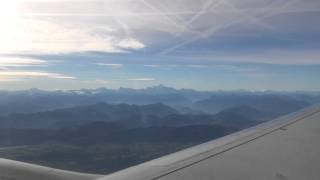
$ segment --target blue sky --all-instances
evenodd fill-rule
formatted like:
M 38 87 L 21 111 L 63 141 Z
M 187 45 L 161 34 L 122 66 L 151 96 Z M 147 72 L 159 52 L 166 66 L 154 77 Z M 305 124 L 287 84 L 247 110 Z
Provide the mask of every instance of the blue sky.
M 13 0 L 8 2 L 4 1 L 0 3 L 0 39 L 0 89 L 15 90 L 19 89 L 38 88 L 51 90 L 64 89 L 96 88 L 100 87 L 115 88 L 123 87 L 142 88 L 161 84 L 178 88 L 189 88 L 203 90 L 233 90 L 237 89 L 258 90 L 320 90 L 320 20 L 320 1 L 314 0 L 297 1 L 287 0 L 241 0 L 162 0 L 104 0 Z

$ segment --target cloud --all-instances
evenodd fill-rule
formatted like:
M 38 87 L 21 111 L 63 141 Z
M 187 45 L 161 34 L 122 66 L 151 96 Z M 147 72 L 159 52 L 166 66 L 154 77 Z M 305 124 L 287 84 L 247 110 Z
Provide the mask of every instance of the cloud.
M 46 66 L 48 64 L 47 61 L 43 60 L 27 58 L 8 57 L 5 56 L 0 57 L 0 67 L 18 67 L 35 66 Z
M 129 49 L 137 50 L 145 48 L 145 45 L 137 40 L 135 39 L 129 38 L 131 39 L 125 39 L 120 41 L 117 45 L 117 47 L 124 49 L 128 49 L 131 50 Z
M 109 84 L 112 82 L 109 80 L 101 79 L 97 79 L 93 82 L 100 84 Z
M 112 68 L 119 68 L 123 67 L 123 64 L 111 63 L 95 63 L 95 65 L 104 66 Z
M 154 81 L 157 79 L 151 78 L 131 78 L 127 80 L 131 81 Z
M 258 51 L 254 53 L 248 54 L 242 54 L 238 57 L 240 61 L 253 62 L 259 63 L 278 64 L 282 64 L 301 65 L 305 65 L 320 64 L 320 52 L 317 50 L 308 49 L 304 50 L 284 50 L 274 49 L 270 50 L 265 50 L 262 54 L 262 51 Z M 236 59 L 237 54 L 235 54 L 233 59 Z
M 246 73 L 254 73 L 260 71 L 257 68 L 253 67 L 245 67 L 238 65 L 239 66 L 235 65 L 211 65 L 213 66 L 208 66 L 215 69 L 218 69 L 231 72 Z
M 24 78 L 28 77 L 35 78 L 46 77 L 44 78 L 62 79 L 75 79 L 74 77 L 56 73 L 43 72 L 31 71 L 0 71 L 0 79 L 4 79 L 19 78 Z
M 156 64 L 148 64 L 146 65 L 142 65 L 145 67 L 157 68 L 162 67 L 162 65 Z
M 194 68 L 201 68 L 199 69 L 203 68 L 207 68 L 211 67 L 207 65 L 196 64 L 192 64 L 190 65 L 186 65 L 187 67 Z
M 98 51 L 112 53 L 124 53 L 131 50 L 138 50 L 144 48 L 145 46 L 142 42 L 132 37 L 129 38 L 125 36 L 113 34 L 113 32 L 107 29 L 113 29 L 111 28 L 105 28 L 102 30 L 99 25 L 81 24 L 76 24 L 68 21 L 60 20 L 52 20 L 32 18 L 26 18 L 17 23 L 12 23 L 11 27 L 4 30 L 0 30 L 0 38 L 2 41 L 0 44 L 0 53 L 4 54 L 27 53 L 44 54 L 67 53 L 93 51 Z
M 202 54 L 198 53 L 188 53 L 183 55 L 175 56 L 177 59 L 181 58 L 185 58 L 186 55 L 189 61 L 200 60 L 205 63 L 211 63 L 211 64 L 224 62 L 231 63 L 244 63 L 271 64 L 275 64 L 282 65 L 280 64 L 289 65 L 305 65 L 320 64 L 320 52 L 315 49 L 307 49 L 303 50 L 295 49 L 294 50 L 288 49 L 263 49 L 261 50 L 257 50 L 253 52 L 249 51 L 220 52 L 214 52 L 216 53 L 208 52 L 202 52 Z
M 318 40 L 320 36 L 320 25 L 318 18 L 320 11 L 320 2 L 313 0 L 298 1 L 284 0 L 279 1 L 249 0 L 244 1 L 230 0 L 201 0 L 197 1 L 191 0 L 165 0 L 161 1 L 155 0 L 143 0 L 139 1 L 125 0 L 35 0 L 22 0 L 21 11 L 18 15 L 1 25 L 0 34 L 1 43 L 0 48 L 0 53 L 14 53 L 18 52 L 37 53 L 67 53 L 91 51 L 99 51 L 109 53 L 123 53 L 134 52 L 134 56 L 139 53 L 146 55 L 161 55 L 165 57 L 178 54 L 185 56 L 191 54 L 201 54 L 205 51 L 213 52 L 210 57 L 214 58 L 221 52 L 231 53 L 246 48 L 246 54 L 256 53 L 257 46 L 267 51 L 273 48 L 283 50 L 290 46 L 301 50 L 313 46 L 319 48 Z M 273 60 L 261 57 L 262 62 Z M 239 59 L 245 62 L 246 58 L 239 57 Z M 299 62 L 305 62 L 300 58 Z
M 4 83 L 9 82 L 19 82 L 23 80 L 16 78 L 6 78 L 4 79 L 0 77 L 0 82 Z

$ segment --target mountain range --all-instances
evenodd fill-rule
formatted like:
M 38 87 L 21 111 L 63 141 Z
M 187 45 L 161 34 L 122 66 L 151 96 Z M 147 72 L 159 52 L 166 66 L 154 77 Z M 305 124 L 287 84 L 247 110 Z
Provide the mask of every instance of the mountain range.
M 27 113 L 14 114 L 7 116 L 0 117 L 0 127 L 5 128 L 12 128 L 49 129 L 58 129 L 83 125 L 95 122 L 109 122 L 114 123 L 126 128 L 134 128 L 157 127 L 167 126 L 171 127 L 178 126 L 214 124 L 233 126 L 237 128 L 243 128 L 263 122 L 275 117 L 279 112 L 277 108 L 274 112 L 269 112 L 261 111 L 252 107 L 244 105 L 225 109 L 219 113 L 213 114 L 206 113 L 198 114 L 193 114 L 181 113 L 173 108 L 160 103 L 147 105 L 112 104 L 102 103 L 97 103 L 91 105 L 77 106 L 70 108 L 56 109 L 56 110 L 41 112 L 26 114 Z
M 270 99 L 278 101 L 297 101 L 293 103 L 302 103 L 302 105 L 310 104 L 320 102 L 320 92 L 288 92 L 266 91 L 259 92 L 243 91 L 199 91 L 188 89 L 176 89 L 160 85 L 143 89 L 120 88 L 115 90 L 103 88 L 95 89 L 87 89 L 63 91 L 46 91 L 37 89 L 33 89 L 21 91 L 0 91 L 0 116 L 16 113 L 31 113 L 58 109 L 91 104 L 103 102 L 111 104 L 119 104 L 123 103 L 128 104 L 144 105 L 160 103 L 173 107 L 183 113 L 201 113 L 204 111 L 215 114 L 227 107 L 243 105 L 245 104 L 257 108 L 258 102 Z
M 104 88 L 94 89 L 85 89 L 73 91 L 45 91 L 37 89 L 32 89 L 24 91 L 0 91 L 0 157 L 44 165 L 64 169 L 86 172 L 106 174 L 162 156 L 190 146 L 227 135 L 303 108 L 314 103 L 320 102 L 320 92 L 283 92 L 267 91 L 261 92 L 239 91 L 200 91 L 184 89 L 179 90 L 163 86 L 157 86 L 143 89 L 137 89 L 121 88 L 117 90 L 112 90 Z

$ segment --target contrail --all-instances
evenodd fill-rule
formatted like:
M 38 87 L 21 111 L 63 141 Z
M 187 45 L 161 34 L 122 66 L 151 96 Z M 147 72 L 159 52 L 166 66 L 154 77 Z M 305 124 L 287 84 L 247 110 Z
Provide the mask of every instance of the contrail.
M 287 0 L 285 4 L 284 4 L 278 8 L 272 8 L 270 12 L 268 13 L 270 14 L 266 14 L 265 17 L 268 17 L 276 14 L 280 14 L 285 12 L 285 10 L 287 10 L 289 6 L 293 4 L 294 3 L 301 1 L 299 0 Z
M 233 10 L 233 11 L 238 13 L 242 15 L 243 16 L 247 17 L 248 19 L 249 20 L 255 23 L 255 24 L 270 30 L 274 28 L 274 27 L 266 23 L 262 22 L 262 20 L 258 18 L 254 15 L 251 15 L 247 12 L 245 12 L 239 8 L 238 8 L 232 3 L 228 1 L 224 1 L 222 2 Z
M 162 15 L 162 18 L 163 16 L 166 20 L 177 28 L 180 30 L 178 31 L 184 31 L 189 32 L 194 34 L 198 34 L 198 32 L 195 32 L 186 27 L 179 24 L 173 20 L 173 19 L 166 15 Z M 151 4 L 149 3 L 145 0 L 140 0 L 140 1 L 152 10 L 156 12 L 162 12 L 159 10 Z
M 126 36 L 129 37 L 131 37 L 133 33 L 132 32 L 129 26 L 121 21 L 117 16 L 112 16 L 114 21 L 119 25 L 120 25 L 120 26 L 123 30 L 124 31 Z
M 158 54 L 161 55 L 165 55 L 179 48 L 189 44 L 200 39 L 207 37 L 217 32 L 230 26 L 234 24 L 239 21 L 231 21 L 227 23 L 218 27 L 210 28 L 207 30 L 203 32 L 201 36 L 195 36 L 192 38 L 185 41 L 170 48 L 166 49 Z
M 175 50 L 191 43 L 200 39 L 211 36 L 215 33 L 231 26 L 237 23 L 243 22 L 245 21 L 252 20 L 252 18 L 253 17 L 245 15 L 247 16 L 241 15 L 243 16 L 232 18 L 235 19 L 224 24 L 221 24 L 217 27 L 210 28 L 202 33 L 202 35 L 194 36 L 194 37 L 183 42 L 174 46 L 164 50 L 159 53 L 159 55 L 165 55 Z M 272 16 L 275 14 L 278 14 L 283 12 L 286 8 L 297 0 L 293 1 L 288 2 L 282 6 L 281 6 L 277 8 L 272 12 L 270 12 L 264 16 L 260 17 L 263 18 L 264 18 Z
M 211 8 L 214 2 L 213 0 L 209 0 L 202 6 L 201 10 L 192 17 L 186 22 L 185 21 L 185 26 L 187 26 L 187 27 L 197 20 L 204 14 L 206 14 L 208 9 Z M 214 7 L 217 7 L 221 1 L 219 1 L 215 4 L 216 6 Z
M 168 16 L 187 15 L 191 15 L 198 14 L 198 12 L 190 11 L 182 11 L 180 12 L 161 12 L 141 13 L 123 13 L 115 14 L 93 13 L 21 13 L 20 16 L 25 17 L 38 17 L 36 16 L 43 17 L 41 16 L 46 17 L 111 17 L 115 16 L 120 17 L 132 17 L 151 16 Z M 208 14 L 208 12 L 204 13 L 201 14 Z

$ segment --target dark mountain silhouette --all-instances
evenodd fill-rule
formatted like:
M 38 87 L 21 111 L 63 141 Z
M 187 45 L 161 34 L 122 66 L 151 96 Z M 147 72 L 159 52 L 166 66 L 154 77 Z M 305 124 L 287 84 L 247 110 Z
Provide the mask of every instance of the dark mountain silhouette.
M 193 125 L 212 125 L 216 124 L 242 128 L 257 124 L 262 120 L 268 120 L 265 114 L 253 108 L 245 106 L 242 106 L 225 110 L 215 115 L 205 114 L 182 114 L 170 107 L 162 104 L 140 105 L 142 106 L 124 104 L 114 105 L 103 103 L 98 103 L 93 105 L 83 106 L 79 106 L 71 108 L 61 109 L 52 111 L 28 114 L 17 114 L 2 118 L 0 122 L 2 128 L 21 128 L 44 129 L 59 129 L 69 127 L 73 127 L 94 122 L 107 122 L 116 124 L 124 128 L 160 127 L 173 127 Z
M 209 124 L 197 125 L 179 126 L 168 127 L 170 126 L 156 127 L 138 128 L 128 129 L 114 123 L 100 122 L 93 122 L 85 125 L 70 127 L 54 130 L 24 129 L 1 129 L 0 138 L 0 146 L 10 146 L 33 145 L 51 143 L 58 143 L 78 145 L 83 145 L 106 144 L 110 143 L 114 144 L 125 143 L 123 144 L 132 143 L 158 143 L 171 142 L 184 143 L 201 142 L 211 140 L 239 130 L 239 128 L 229 126 Z
M 278 116 L 276 115 L 271 113 L 271 114 L 247 105 L 239 105 L 241 106 L 230 107 L 232 108 L 225 109 L 217 114 L 229 114 L 231 113 L 236 114 L 245 118 L 250 119 L 256 121 L 266 121 L 274 118 Z
M 141 105 L 143 106 L 125 104 L 113 105 L 105 103 L 98 103 L 93 105 L 83 106 L 79 106 L 71 108 L 61 109 L 51 111 L 28 114 L 17 114 L 6 117 L 1 118 L 1 127 L 12 128 L 30 128 L 51 129 L 55 129 L 72 126 L 84 124 L 97 121 L 108 122 L 116 122 L 121 123 L 123 126 L 132 127 L 148 126 L 148 120 L 154 118 L 161 118 L 167 116 L 171 114 L 177 114 L 178 112 L 174 109 L 168 106 L 161 104 Z
M 234 132 L 239 129 L 238 128 L 220 125 L 192 125 L 176 127 L 171 127 L 167 126 L 163 127 L 154 127 L 140 128 L 126 129 L 121 127 L 114 124 L 107 123 L 101 122 L 97 122 L 86 125 L 81 126 L 77 128 L 65 128 L 61 130 L 58 130 L 56 134 L 53 138 L 55 141 L 71 144 L 85 145 L 90 144 L 117 143 L 142 143 L 146 142 L 153 143 L 176 142 L 183 143 L 200 142 L 210 140 Z
M 58 168 L 84 172 L 99 173 L 103 174 L 112 172 L 150 160 L 181 149 L 223 136 L 238 130 L 238 129 L 216 125 L 196 125 L 176 127 L 153 127 L 128 129 L 112 123 L 102 122 L 93 122 L 89 124 L 55 130 L 18 129 L 0 129 L 0 144 L 1 148 L 0 155 L 2 158 L 6 158 L 38 164 Z
M 246 94 L 242 95 L 238 94 L 232 94 L 234 95 L 213 96 L 207 99 L 194 103 L 193 106 L 194 108 L 213 114 L 217 113 L 226 109 L 242 106 L 246 106 L 253 107 L 259 111 L 267 113 L 272 116 L 277 116 L 285 114 L 296 111 L 300 109 L 309 105 L 309 103 L 291 98 L 287 96 L 281 95 L 258 95 Z

